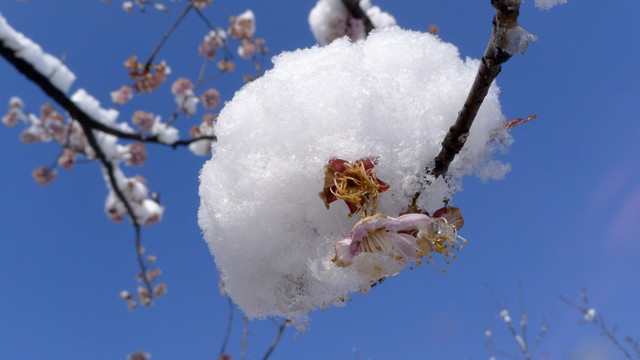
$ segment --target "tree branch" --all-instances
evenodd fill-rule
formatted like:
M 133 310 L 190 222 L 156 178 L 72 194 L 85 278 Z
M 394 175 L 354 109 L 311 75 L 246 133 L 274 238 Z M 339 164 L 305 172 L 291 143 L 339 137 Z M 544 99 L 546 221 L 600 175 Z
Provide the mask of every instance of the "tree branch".
M 0 41 L 0 54 L 20 72 L 45 92 L 49 96 L 67 111 L 71 117 L 79 123 L 86 137 L 89 146 L 93 149 L 96 156 L 106 170 L 110 185 L 118 198 L 124 205 L 135 229 L 136 239 L 136 248 L 139 249 L 140 237 L 140 225 L 136 218 L 132 207 L 122 192 L 117 183 L 114 172 L 113 164 L 109 161 L 99 145 L 95 136 L 92 130 L 97 130 L 94 126 L 99 124 L 101 128 L 108 127 L 92 118 L 83 111 L 60 90 L 52 84 L 48 78 L 39 72 L 27 61 L 21 58 L 17 57 L 13 50 L 7 47 L 3 41 Z M 144 275 L 146 274 L 146 268 L 139 255 L 137 255 L 143 276 L 144 283 L 152 298 L 153 294 L 151 285 Z
M 517 21 L 521 0 L 490 0 L 496 11 L 492 24 L 492 34 L 484 54 L 474 81 L 463 107 L 459 113 L 455 123 L 450 129 L 443 141 L 441 150 L 434 160 L 433 169 L 429 172 L 436 177 L 445 175 L 451 162 L 463 147 L 469 134 L 470 129 L 479 109 L 485 98 L 492 83 L 501 71 L 501 65 L 510 59 L 515 50 L 522 53 L 525 49 L 513 49 L 513 41 L 518 41 L 521 36 L 527 34 L 518 31 L 519 27 Z M 527 44 L 529 40 L 523 39 Z
M 360 7 L 359 0 L 342 0 L 343 5 L 346 7 L 351 17 L 362 20 L 364 24 L 366 33 L 368 35 L 375 28 L 369 17 L 366 14 L 364 10 Z
M 500 72 L 502 64 L 506 62 L 516 53 L 523 53 L 529 43 L 534 37 L 519 26 L 517 21 L 521 0 L 490 0 L 496 12 L 492 22 L 492 33 L 471 88 L 463 106 L 459 113 L 453 126 L 449 130 L 441 144 L 442 148 L 431 164 L 425 169 L 426 173 L 432 175 L 436 178 L 445 176 L 450 164 L 463 147 L 469 135 L 470 129 L 479 109 L 483 102 L 491 85 Z M 417 192 L 414 196 L 411 208 L 417 209 L 416 203 L 421 193 Z

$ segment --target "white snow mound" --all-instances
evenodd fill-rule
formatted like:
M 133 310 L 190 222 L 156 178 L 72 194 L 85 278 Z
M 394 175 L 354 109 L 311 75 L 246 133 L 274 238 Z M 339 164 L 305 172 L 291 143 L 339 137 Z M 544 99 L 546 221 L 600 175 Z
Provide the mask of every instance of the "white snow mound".
M 327 46 L 284 53 L 274 58 L 274 69 L 242 88 L 220 113 L 216 127 L 218 142 L 214 144 L 212 157 L 201 170 L 199 223 L 220 271 L 228 293 L 248 317 L 282 316 L 290 318 L 327 306 L 340 304 L 351 293 L 369 284 L 370 279 L 351 268 L 340 268 L 331 262 L 335 243 L 348 236 L 361 214 L 348 217 L 349 210 L 343 201 L 334 201 L 328 211 L 318 195 L 324 185 L 325 165 L 333 157 L 353 161 L 370 156 L 378 157 L 377 177 L 390 185 L 390 190 L 380 194 L 378 211 L 395 217 L 408 206 L 414 193 L 421 188 L 420 175 L 440 150 L 442 140 L 463 104 L 478 67 L 478 60 L 461 60 L 456 47 L 428 34 L 390 28 L 373 32 L 367 40 L 354 44 L 343 38 Z M 483 178 L 502 178 L 510 167 L 490 158 L 496 147 L 490 139 L 497 134 L 505 135 L 497 88 L 492 86 L 475 122 L 465 147 L 450 167 L 449 174 L 456 180 L 471 172 Z M 418 204 L 429 212 L 442 206 L 442 200 L 461 188 L 459 181 L 451 180 L 448 185 L 440 179 L 424 189 Z

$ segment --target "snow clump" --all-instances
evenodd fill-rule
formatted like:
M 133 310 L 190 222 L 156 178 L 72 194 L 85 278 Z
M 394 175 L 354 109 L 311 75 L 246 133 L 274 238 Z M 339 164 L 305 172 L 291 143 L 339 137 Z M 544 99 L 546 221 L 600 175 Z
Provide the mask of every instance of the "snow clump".
M 466 174 L 501 179 L 510 167 L 492 158 L 498 136 L 504 145 L 510 142 L 498 98 L 498 87 L 492 86 L 479 112 L 465 146 L 450 166 L 448 180 L 425 178 L 424 171 L 440 150 L 442 140 L 462 107 L 479 65 L 479 60 L 461 60 L 457 48 L 429 34 L 389 28 L 375 31 L 364 41 L 353 43 L 344 38 L 325 46 L 284 53 L 274 58 L 274 68 L 239 91 L 220 113 L 216 126 L 217 143 L 213 144 L 213 155 L 201 171 L 199 223 L 220 271 L 227 292 L 248 317 L 282 316 L 292 318 L 320 308 L 342 304 L 351 293 L 369 287 L 371 279 L 352 267 L 340 268 L 332 260 L 336 243 L 348 236 L 359 216 L 348 217 L 349 209 L 341 200 L 327 209 L 317 193 L 323 190 L 326 164 L 334 158 L 352 161 L 369 157 L 377 158 L 376 175 L 391 187 L 379 196 L 378 212 L 394 217 L 406 210 L 416 192 L 423 192 L 416 205 L 430 212 L 436 210 L 460 188 L 460 179 Z
M 564 4 L 567 3 L 567 0 L 535 0 L 535 4 L 537 8 L 542 9 L 550 9 L 556 5 L 560 4 Z
M 319 44 L 325 45 L 338 38 L 347 36 L 353 41 L 363 40 L 366 36 L 365 26 L 363 21 L 360 19 L 353 18 L 341 0 L 320 0 L 311 11 L 308 19 L 311 30 Z M 370 0 L 360 0 L 359 5 L 371 21 L 374 28 L 381 28 L 396 25 L 396 21 L 393 16 L 383 11 L 377 6 L 372 6 Z

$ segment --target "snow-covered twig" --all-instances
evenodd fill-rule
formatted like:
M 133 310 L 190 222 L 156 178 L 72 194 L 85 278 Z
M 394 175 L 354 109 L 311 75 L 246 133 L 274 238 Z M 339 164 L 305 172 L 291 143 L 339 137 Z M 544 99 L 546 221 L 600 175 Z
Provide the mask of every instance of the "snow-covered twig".
M 527 338 L 528 316 L 524 303 L 522 292 L 522 285 L 519 285 L 519 298 L 521 314 L 520 315 L 520 320 L 521 334 L 513 323 L 506 304 L 500 304 L 494 295 L 489 285 L 484 283 L 499 313 L 500 318 L 505 324 L 511 336 L 515 341 L 524 359 L 528 360 L 532 358 L 539 346 L 548 329 L 549 324 L 546 320 L 536 338 L 534 346 L 530 348 Z M 519 359 L 519 357 L 495 348 L 493 340 L 493 332 L 490 328 L 484 332 L 487 339 L 487 344 L 490 355 L 490 359 L 495 359 L 495 355 L 499 354 L 504 357 Z
M 342 2 L 347 9 L 351 17 L 362 20 L 364 24 L 367 36 L 375 27 L 370 19 L 360 5 L 360 0 L 342 0 Z
M 110 187 L 124 207 L 131 220 L 135 230 L 135 243 L 139 266 L 143 275 L 147 273 L 146 268 L 140 251 L 141 247 L 140 224 L 132 206 L 120 187 L 116 178 L 114 165 L 101 148 L 94 132 L 100 128 L 110 128 L 98 120 L 94 119 L 84 111 L 62 91 L 60 86 L 52 81 L 51 77 L 47 76 L 37 69 L 32 59 L 26 59 L 20 56 L 17 50 L 6 44 L 18 36 L 12 37 L 10 32 L 6 32 L 4 37 L 0 38 L 0 55 L 4 58 L 31 81 L 38 86 L 68 112 L 71 117 L 78 122 L 84 132 L 88 144 L 93 151 L 94 155 L 101 163 L 107 176 Z M 146 276 L 142 276 L 150 300 L 153 296 L 153 290 L 150 282 Z

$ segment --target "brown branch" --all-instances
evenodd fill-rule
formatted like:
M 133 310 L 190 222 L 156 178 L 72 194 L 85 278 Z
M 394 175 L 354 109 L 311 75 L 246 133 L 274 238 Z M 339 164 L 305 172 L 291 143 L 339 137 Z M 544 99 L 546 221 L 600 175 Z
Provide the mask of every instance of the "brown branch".
M 485 98 L 492 83 L 501 71 L 501 65 L 510 59 L 512 54 L 507 51 L 509 44 L 508 30 L 518 26 L 517 19 L 519 14 L 520 0 L 492 0 L 491 4 L 497 10 L 492 23 L 492 34 L 484 54 L 474 81 L 463 107 L 459 113 L 455 123 L 450 129 L 442 143 L 442 149 L 434 160 L 434 166 L 431 172 L 436 178 L 445 175 L 451 162 L 463 147 L 469 134 L 470 129 L 479 109 Z
M 501 70 L 501 65 L 510 59 L 514 51 L 513 43 L 523 34 L 515 30 L 522 30 L 518 25 L 517 21 L 521 0 L 490 0 L 496 12 L 492 22 L 492 33 L 471 88 L 463 106 L 458 115 L 454 124 L 449 130 L 441 144 L 442 149 L 425 172 L 436 177 L 443 177 L 447 172 L 450 164 L 463 147 L 469 135 L 470 129 L 479 109 L 483 102 L 491 85 Z M 420 191 L 414 195 L 412 206 L 415 210 Z M 522 48 L 515 51 L 516 52 L 523 52 L 526 45 Z M 528 43 L 528 38 L 524 43 Z
M 133 209 L 122 192 L 117 183 L 114 172 L 113 164 L 109 161 L 99 145 L 93 131 L 95 129 L 92 125 L 101 123 L 92 118 L 83 111 L 60 90 L 52 84 L 48 78 L 36 70 L 30 63 L 23 59 L 16 56 L 13 50 L 5 46 L 4 42 L 0 41 L 0 56 L 2 56 L 20 72 L 45 92 L 50 97 L 66 110 L 70 115 L 74 119 L 79 123 L 85 134 L 88 143 L 94 151 L 96 156 L 106 170 L 109 180 L 110 185 L 118 198 L 124 205 L 135 229 L 136 237 L 136 248 L 139 248 L 140 236 L 140 225 L 135 216 Z M 153 294 L 150 282 L 144 279 L 147 288 L 152 298 Z M 139 262 L 143 275 L 147 272 L 143 262 Z
M 362 20 L 364 24 L 366 33 L 368 35 L 375 28 L 369 17 L 366 15 L 365 11 L 361 8 L 359 4 L 359 0 L 342 0 L 343 5 L 346 7 L 351 17 Z

